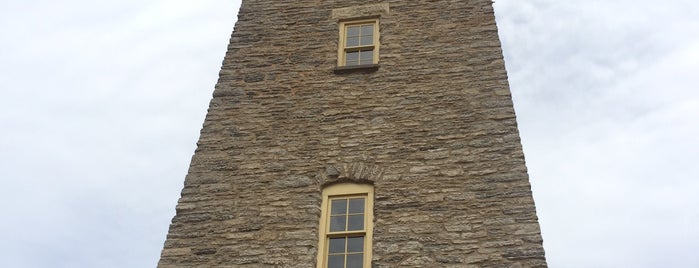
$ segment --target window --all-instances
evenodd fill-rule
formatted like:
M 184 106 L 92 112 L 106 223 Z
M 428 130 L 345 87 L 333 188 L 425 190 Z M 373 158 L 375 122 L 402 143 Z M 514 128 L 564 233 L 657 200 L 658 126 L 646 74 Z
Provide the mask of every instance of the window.
M 317 267 L 322 268 L 369 268 L 371 260 L 371 250 L 373 223 L 373 187 L 369 185 L 344 183 L 326 187 L 323 191 L 323 195 L 320 226 L 318 263 Z
M 378 20 L 375 19 L 371 20 L 340 22 L 340 32 L 338 66 L 347 66 L 370 65 L 378 63 L 379 47 L 379 39 Z

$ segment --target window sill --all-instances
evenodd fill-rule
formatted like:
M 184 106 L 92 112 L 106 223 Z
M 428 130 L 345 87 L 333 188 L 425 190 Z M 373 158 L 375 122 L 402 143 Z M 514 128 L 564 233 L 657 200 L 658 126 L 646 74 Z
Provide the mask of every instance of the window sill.
M 367 64 L 363 65 L 345 66 L 340 66 L 336 67 L 333 71 L 337 74 L 355 72 L 373 72 L 379 69 L 379 64 Z

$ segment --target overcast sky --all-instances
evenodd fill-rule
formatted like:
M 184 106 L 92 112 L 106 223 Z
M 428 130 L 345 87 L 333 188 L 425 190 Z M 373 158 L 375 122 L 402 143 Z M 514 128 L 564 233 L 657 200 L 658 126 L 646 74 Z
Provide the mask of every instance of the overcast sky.
M 0 267 L 155 267 L 212 93 L 240 1 L 206 0 L 114 0 L 96 1 L 0 0 L 0 237 Z M 542 229 L 547 259 L 551 267 L 699 267 L 699 107 L 699 0 L 498 0 L 494 4 L 524 148 Z

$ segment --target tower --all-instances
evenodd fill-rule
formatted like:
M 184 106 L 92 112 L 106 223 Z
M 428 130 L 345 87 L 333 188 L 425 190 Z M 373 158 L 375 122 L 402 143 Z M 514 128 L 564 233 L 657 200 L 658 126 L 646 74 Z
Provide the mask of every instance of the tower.
M 379 0 L 349 1 L 329 0 L 298 1 L 243 0 L 238 18 L 181 195 L 158 266 L 169 267 L 546 267 L 540 232 L 519 137 L 491 0 Z

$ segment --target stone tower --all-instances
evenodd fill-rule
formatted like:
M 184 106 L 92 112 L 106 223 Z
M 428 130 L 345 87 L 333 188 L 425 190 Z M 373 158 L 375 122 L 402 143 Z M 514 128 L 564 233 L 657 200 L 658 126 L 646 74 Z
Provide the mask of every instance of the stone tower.
M 158 266 L 173 267 L 546 267 L 540 232 L 517 127 L 491 0 L 364 0 L 360 1 L 320 0 L 307 1 L 243 0 L 238 18 L 200 136 Z

